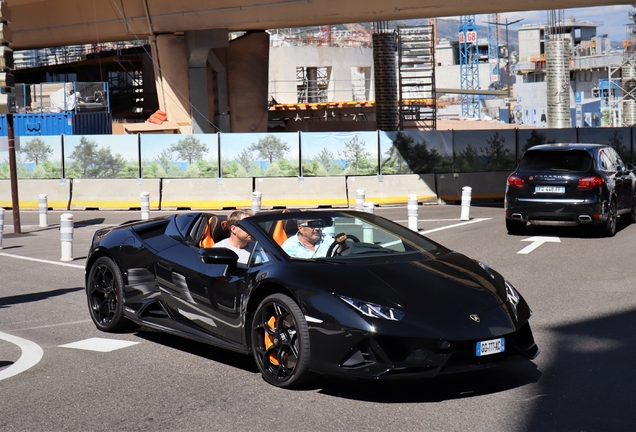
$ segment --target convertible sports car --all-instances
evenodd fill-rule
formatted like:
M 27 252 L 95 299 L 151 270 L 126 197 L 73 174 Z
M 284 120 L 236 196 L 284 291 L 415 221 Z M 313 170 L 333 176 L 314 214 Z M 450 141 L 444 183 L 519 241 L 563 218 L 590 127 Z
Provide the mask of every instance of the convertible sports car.
M 444 247 L 403 226 L 371 213 L 332 211 L 263 212 L 239 221 L 237 226 L 252 236 L 253 247 L 248 265 L 239 264 L 235 251 L 212 245 L 229 235 L 225 216 L 192 212 L 127 223 L 95 232 L 86 263 L 86 292 L 90 314 L 98 329 L 109 332 L 144 326 L 253 356 L 265 380 L 278 387 L 295 387 L 318 375 L 376 379 L 390 377 L 428 377 L 495 366 L 512 359 L 534 359 L 539 352 L 529 325 L 531 309 L 512 285 L 490 267 Z M 280 245 L 298 232 L 299 226 L 320 234 L 331 246 L 311 258 L 297 258 L 286 254 Z

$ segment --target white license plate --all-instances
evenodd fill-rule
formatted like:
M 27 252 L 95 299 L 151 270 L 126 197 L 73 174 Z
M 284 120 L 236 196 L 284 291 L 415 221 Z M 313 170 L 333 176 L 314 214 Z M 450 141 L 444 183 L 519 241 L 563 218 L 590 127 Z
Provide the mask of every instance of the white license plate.
M 563 186 L 535 186 L 535 193 L 565 193 L 565 187 Z
M 487 341 L 477 342 L 476 347 L 476 356 L 484 356 L 504 352 L 505 350 L 505 341 L 504 337 L 499 339 L 489 340 Z

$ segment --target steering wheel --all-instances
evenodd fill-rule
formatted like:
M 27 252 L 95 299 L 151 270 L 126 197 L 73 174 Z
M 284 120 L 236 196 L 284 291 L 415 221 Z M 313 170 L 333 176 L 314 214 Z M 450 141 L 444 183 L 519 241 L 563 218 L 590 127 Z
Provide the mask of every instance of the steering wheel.
M 355 235 L 343 233 L 336 235 L 336 239 L 345 236 L 345 239 L 340 241 L 336 240 L 330 245 L 327 251 L 326 255 L 327 257 L 336 256 L 341 256 L 342 252 L 350 248 L 346 246 L 346 240 L 351 240 L 354 242 L 361 242 Z

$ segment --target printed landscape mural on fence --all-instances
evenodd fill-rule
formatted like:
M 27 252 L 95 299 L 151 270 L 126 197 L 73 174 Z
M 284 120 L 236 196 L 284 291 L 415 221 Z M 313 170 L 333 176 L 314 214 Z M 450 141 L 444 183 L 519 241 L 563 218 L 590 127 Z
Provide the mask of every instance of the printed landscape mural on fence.
M 606 143 L 614 147 L 626 163 L 633 163 L 633 130 L 623 128 L 542 129 L 435 131 L 308 133 L 293 132 L 178 135 L 164 134 L 20 137 L 16 150 L 18 178 L 49 179 L 76 178 L 195 178 L 244 177 L 349 176 L 500 171 L 512 171 L 523 152 L 534 145 L 565 142 Z M 8 151 L 0 151 L 0 178 L 10 178 Z

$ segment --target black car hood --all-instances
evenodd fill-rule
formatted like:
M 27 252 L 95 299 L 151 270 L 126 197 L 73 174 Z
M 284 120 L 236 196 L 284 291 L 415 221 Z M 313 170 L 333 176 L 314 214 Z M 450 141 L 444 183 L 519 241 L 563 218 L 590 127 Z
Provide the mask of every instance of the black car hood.
M 495 308 L 505 300 L 505 291 L 503 278 L 497 273 L 484 270 L 478 263 L 464 255 L 455 252 L 433 259 L 420 259 L 405 261 L 395 261 L 383 263 L 372 262 L 357 264 L 366 270 L 357 273 L 356 281 L 349 280 L 348 284 L 338 284 L 335 293 L 388 306 L 397 307 L 409 313 L 422 314 L 428 316 L 446 316 L 464 313 L 479 313 Z M 339 273 L 346 271 L 347 266 L 342 266 L 331 273 L 335 280 L 339 279 Z

